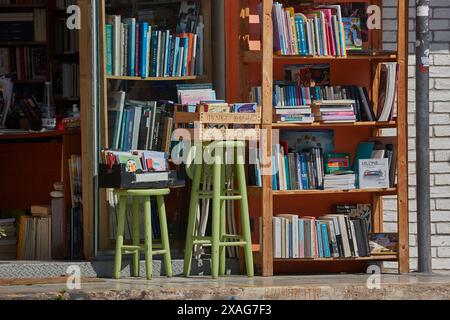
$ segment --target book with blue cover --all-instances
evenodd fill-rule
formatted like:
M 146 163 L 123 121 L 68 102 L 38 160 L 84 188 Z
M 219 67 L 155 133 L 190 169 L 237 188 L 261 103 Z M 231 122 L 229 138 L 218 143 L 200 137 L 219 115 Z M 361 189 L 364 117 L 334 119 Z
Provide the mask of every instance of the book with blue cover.
M 324 248 L 324 257 L 327 258 L 331 258 L 330 243 L 329 237 L 328 234 L 327 224 L 325 223 L 320 223 L 320 227 L 322 232 Z
M 134 18 L 129 18 L 124 20 L 124 21 L 128 26 L 128 75 L 131 76 L 135 76 L 135 62 L 136 54 L 135 56 L 136 48 L 136 19 Z
M 141 22 L 140 25 L 140 44 L 141 42 L 140 51 L 140 57 L 139 62 L 140 76 L 144 78 L 148 76 L 148 71 L 147 58 L 148 54 L 147 50 L 148 50 L 147 44 L 148 40 L 148 23 L 146 22 Z
M 113 73 L 113 28 L 112 24 L 106 24 L 105 27 L 106 48 L 106 74 L 108 75 L 112 75 Z

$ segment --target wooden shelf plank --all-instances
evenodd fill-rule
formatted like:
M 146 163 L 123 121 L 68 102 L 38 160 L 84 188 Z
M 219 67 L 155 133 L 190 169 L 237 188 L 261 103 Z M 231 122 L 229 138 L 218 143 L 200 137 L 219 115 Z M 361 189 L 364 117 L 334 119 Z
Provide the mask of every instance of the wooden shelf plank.
M 144 78 L 140 77 L 122 76 L 107 76 L 106 78 L 109 80 L 115 80 L 136 81 L 179 81 L 194 80 L 202 78 L 203 77 L 195 76 L 174 77 L 150 77 Z
M 344 190 L 294 190 L 282 191 L 276 190 L 278 191 L 272 191 L 273 196 L 290 196 L 311 195 L 319 195 L 342 194 L 352 194 L 371 193 L 375 193 L 385 195 L 395 195 L 397 192 L 397 188 L 390 188 L 386 189 L 366 189 Z
M 275 129 L 297 129 L 315 127 L 324 127 L 328 128 L 333 127 L 363 127 L 386 128 L 396 128 L 397 124 L 394 120 L 391 122 L 366 122 L 344 123 L 314 123 L 310 124 L 298 123 L 275 123 L 271 126 Z
M 3 41 L 1 43 L 0 41 L 0 46 L 46 46 L 48 42 L 40 41 Z
M 311 258 L 289 259 L 274 259 L 274 262 L 282 262 L 286 263 L 291 262 L 331 262 L 354 261 L 397 261 L 398 259 L 398 255 L 393 254 L 391 255 L 383 255 L 367 257 L 339 258 Z
M 6 5 L 0 5 L 0 10 L 11 10 L 26 9 L 30 9 L 46 8 L 46 4 L 10 4 Z
M 342 61 L 355 60 L 365 60 L 370 61 L 374 60 L 381 61 L 397 61 L 397 54 L 394 52 L 383 52 L 378 54 L 352 54 L 345 57 L 323 56 L 311 56 L 289 55 L 274 55 L 273 59 L 275 63 L 278 61 L 283 62 L 281 61 L 299 60 L 307 62 L 308 61 L 316 61 L 318 60 L 326 62 Z M 257 63 L 262 61 L 262 56 L 261 51 L 245 51 L 244 54 L 244 62 L 249 63 Z
M 47 82 L 49 80 L 14 80 L 12 81 L 16 84 L 39 84 Z

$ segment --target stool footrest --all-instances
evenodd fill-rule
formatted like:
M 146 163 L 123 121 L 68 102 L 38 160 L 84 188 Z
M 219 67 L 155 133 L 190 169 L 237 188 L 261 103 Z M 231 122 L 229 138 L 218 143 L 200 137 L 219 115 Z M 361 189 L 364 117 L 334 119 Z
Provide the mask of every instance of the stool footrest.
M 162 255 L 166 253 L 166 250 L 155 250 L 157 251 L 152 251 L 152 255 Z
M 239 235 L 236 235 L 226 234 L 221 237 L 225 239 L 239 240 L 243 240 L 243 237 Z
M 219 246 L 228 247 L 240 246 L 241 247 L 245 246 L 248 243 L 244 241 L 240 241 L 238 242 L 221 242 L 220 241 Z
M 243 198 L 243 197 L 239 195 L 234 195 L 236 196 L 230 195 L 232 196 L 222 196 L 221 195 L 220 200 L 242 200 Z
M 120 248 L 124 251 L 129 251 L 144 250 L 144 246 L 137 246 L 125 245 Z

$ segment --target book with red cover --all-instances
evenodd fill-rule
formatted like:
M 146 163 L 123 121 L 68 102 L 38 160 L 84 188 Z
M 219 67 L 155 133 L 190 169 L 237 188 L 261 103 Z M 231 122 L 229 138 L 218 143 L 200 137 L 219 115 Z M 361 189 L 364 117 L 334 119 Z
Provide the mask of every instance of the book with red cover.
M 187 67 L 186 65 L 187 71 L 186 75 L 193 75 L 193 70 L 191 70 L 191 66 L 193 53 L 194 47 L 194 34 L 192 33 L 184 33 L 177 35 L 178 37 L 187 38 L 188 38 L 188 54 Z

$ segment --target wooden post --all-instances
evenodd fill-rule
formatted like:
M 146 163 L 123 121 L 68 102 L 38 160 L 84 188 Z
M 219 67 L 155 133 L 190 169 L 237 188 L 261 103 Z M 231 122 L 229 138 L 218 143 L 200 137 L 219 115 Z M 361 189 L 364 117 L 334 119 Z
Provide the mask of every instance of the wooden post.
M 409 226 L 408 181 L 408 127 L 407 123 L 408 103 L 408 25 L 409 8 L 408 1 L 398 0 L 398 49 L 397 51 L 399 67 L 398 90 L 398 118 L 397 122 L 398 150 L 398 167 L 397 171 L 398 183 L 398 225 L 399 247 L 399 273 L 405 273 L 409 272 Z
M 262 143 L 262 154 L 263 163 L 272 166 L 272 106 L 273 84 L 273 31 L 272 12 L 273 0 L 262 0 L 262 31 L 261 35 L 262 41 L 262 105 L 262 127 L 263 131 L 262 138 L 266 140 Z M 262 276 L 273 276 L 272 223 L 273 208 L 272 185 L 272 175 L 264 175 L 262 178 L 262 194 L 261 198 L 263 238 L 262 243 Z
M 91 13 L 91 0 L 77 0 L 81 10 L 81 29 L 79 32 L 80 68 L 80 89 L 82 152 L 82 173 L 83 203 L 83 244 L 84 255 L 86 259 L 93 258 L 94 246 L 94 229 L 93 225 L 95 196 L 93 183 L 94 169 L 94 147 L 93 143 L 95 138 L 94 125 L 94 119 L 92 107 L 93 96 L 92 87 L 93 80 L 92 75 L 92 34 Z

